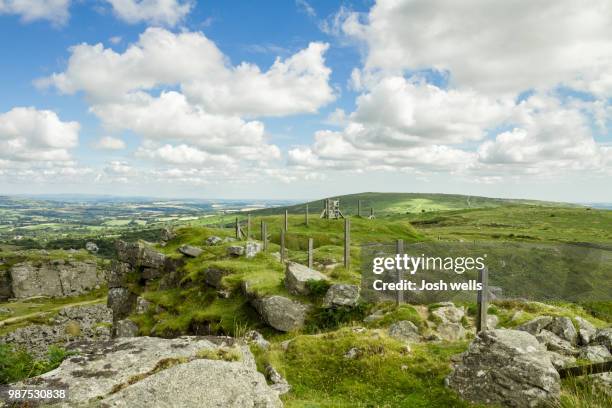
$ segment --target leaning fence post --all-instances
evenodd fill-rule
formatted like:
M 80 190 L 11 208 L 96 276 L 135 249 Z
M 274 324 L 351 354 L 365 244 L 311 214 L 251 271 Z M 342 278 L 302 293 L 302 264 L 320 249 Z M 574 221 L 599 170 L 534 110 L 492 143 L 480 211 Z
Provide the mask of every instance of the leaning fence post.
M 281 229 L 280 236 L 280 242 L 281 246 L 280 253 L 280 259 L 281 263 L 284 263 L 285 261 L 285 230 L 283 229 Z
M 262 240 L 263 238 L 263 247 L 264 251 L 267 251 L 268 247 L 268 241 L 267 228 L 267 224 L 264 222 L 262 222 L 262 227 L 263 235 Z
M 285 210 L 284 221 L 284 227 L 285 231 L 288 231 L 288 210 Z
M 359 217 L 361 217 L 361 200 L 358 200 L 358 204 L 357 215 Z
M 263 243 L 264 239 L 264 223 L 263 218 L 260 222 L 260 230 L 261 240 Z
M 402 239 L 398 239 L 397 241 L 396 239 L 396 254 L 402 255 L 404 252 L 404 243 Z M 403 290 L 397 290 L 396 304 L 399 306 L 399 305 L 403 303 Z M 401 283 L 403 279 L 403 271 L 401 268 L 397 268 L 397 280 L 401 285 Z
M 309 209 L 308 204 L 306 204 L 305 215 L 305 225 L 308 226 L 309 220 Z
M 236 217 L 235 220 L 235 231 L 236 239 L 240 239 L 240 228 L 238 220 L 238 217 Z
M 308 267 L 312 269 L 313 267 L 313 238 L 308 238 Z
M 350 266 L 350 220 L 347 216 L 345 219 L 344 232 L 344 267 L 348 270 Z
M 488 270 L 486 267 L 479 270 L 478 278 L 478 282 L 481 283 L 481 290 L 478 291 L 477 296 L 477 302 L 478 306 L 476 323 L 476 329 L 477 333 L 487 329 L 488 289 Z

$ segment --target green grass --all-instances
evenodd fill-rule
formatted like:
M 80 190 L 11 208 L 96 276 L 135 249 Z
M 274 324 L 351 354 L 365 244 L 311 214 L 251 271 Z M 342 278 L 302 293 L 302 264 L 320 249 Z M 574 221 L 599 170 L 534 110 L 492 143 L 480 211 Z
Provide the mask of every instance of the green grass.
M 58 367 L 61 363 L 69 354 L 64 349 L 53 346 L 49 347 L 46 359 L 41 360 L 37 360 L 30 354 L 26 351 L 21 349 L 15 349 L 12 345 L 6 344 L 0 344 L 0 384 L 8 384 L 45 373 Z

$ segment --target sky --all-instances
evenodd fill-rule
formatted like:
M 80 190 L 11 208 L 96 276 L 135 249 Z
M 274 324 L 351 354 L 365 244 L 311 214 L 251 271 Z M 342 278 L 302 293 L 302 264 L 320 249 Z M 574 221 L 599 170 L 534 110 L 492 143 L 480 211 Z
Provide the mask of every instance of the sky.
M 485 0 L 275 1 L 111 0 L 0 0 L 0 194 L 93 194 L 166 197 L 304 199 L 368 191 L 431 192 L 578 202 L 612 202 L 612 4 L 607 0 L 578 1 Z

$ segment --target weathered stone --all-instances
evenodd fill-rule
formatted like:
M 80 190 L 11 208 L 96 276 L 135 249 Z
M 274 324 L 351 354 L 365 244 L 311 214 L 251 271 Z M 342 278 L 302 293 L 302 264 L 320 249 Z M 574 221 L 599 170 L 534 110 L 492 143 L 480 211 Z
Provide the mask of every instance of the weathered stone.
M 420 341 L 420 336 L 418 327 L 410 321 L 404 320 L 403 321 L 399 321 L 393 324 L 389 328 L 389 336 L 390 336 L 401 341 L 412 342 L 416 342 Z
M 293 330 L 303 327 L 306 316 L 308 310 L 307 306 L 301 303 L 282 296 L 275 295 L 258 299 L 254 299 L 252 303 L 265 322 L 275 329 L 281 331 L 287 332 Z
M 440 319 L 444 324 L 449 322 L 454 323 L 459 323 L 464 316 L 465 316 L 465 312 L 463 308 L 456 307 L 453 305 L 449 306 L 445 306 L 439 307 L 433 310 L 432 314 Z
M 346 359 L 354 359 L 358 357 L 362 354 L 362 352 L 359 348 L 355 347 L 353 347 L 349 349 L 343 356 Z
M 612 372 L 605 372 L 607 373 L 594 374 L 588 376 L 592 385 L 592 389 L 593 393 L 601 393 L 605 394 L 608 398 L 612 398 Z
M 265 350 L 269 349 L 270 347 L 270 343 L 266 340 L 262 334 L 257 331 L 253 330 L 251 330 L 245 334 L 245 338 L 247 342 L 255 344 L 261 348 Z
M 555 317 L 550 325 L 545 328 L 558 336 L 563 339 L 569 342 L 573 345 L 577 344 L 578 334 L 573 324 L 571 319 L 567 317 Z
M 598 329 L 595 334 L 591 340 L 590 344 L 595 345 L 599 344 L 604 346 L 608 348 L 608 350 L 612 352 L 612 327 L 608 327 L 610 328 Z
M 222 278 L 232 273 L 229 271 L 216 268 L 207 268 L 205 275 L 205 280 L 207 284 L 218 289 L 222 288 Z
M 494 315 L 490 314 L 492 315 L 487 315 L 487 329 L 491 330 L 497 328 L 497 327 L 499 323 L 499 317 L 496 315 Z
M 548 353 L 550 357 L 552 363 L 554 367 L 558 370 L 562 368 L 570 366 L 575 365 L 576 361 L 576 357 L 560 354 L 553 351 L 549 351 Z
M 488 299 L 491 300 L 498 300 L 503 298 L 503 290 L 501 287 L 497 286 L 488 286 Z
M 129 275 L 133 270 L 129 263 L 113 260 L 111 263 L 110 269 L 108 273 L 108 288 L 114 288 L 123 287 L 126 285 Z
M 99 249 L 96 243 L 92 242 L 87 242 L 85 245 L 85 249 L 90 252 L 92 253 L 96 253 L 100 250 Z
M 344 306 L 353 307 L 357 305 L 359 298 L 360 289 L 358 285 L 342 284 L 332 284 L 328 290 L 323 301 L 323 306 L 327 308 L 331 308 Z
M 146 313 L 153 308 L 154 304 L 144 298 L 139 296 L 136 300 L 136 306 L 135 310 L 136 314 L 144 314 Z
M 464 327 L 459 323 L 447 322 L 438 324 L 437 329 L 436 329 L 439 336 L 442 340 L 449 341 L 455 341 L 462 340 L 466 338 L 467 333 Z
M 578 338 L 579 344 L 584 345 L 589 345 L 591 338 L 596 334 L 596 329 L 590 322 L 583 318 L 578 316 L 574 319 L 578 326 Z
M 0 343 L 8 343 L 27 350 L 39 359 L 46 356 L 49 346 L 56 345 L 66 347 L 75 341 L 90 340 L 110 340 L 110 332 L 109 328 L 112 322 L 112 311 L 103 304 L 92 305 L 72 306 L 61 309 L 55 318 L 47 324 L 31 325 L 16 329 L 5 335 L 0 337 Z
M 537 334 L 543 329 L 547 328 L 553 321 L 553 317 L 549 316 L 540 316 L 530 321 L 520 325 L 517 328 L 517 330 L 525 331 L 533 335 Z
M 13 295 L 11 281 L 10 270 L 0 269 L 0 300 L 5 300 L 12 297 Z
M 595 345 L 591 346 L 586 346 L 580 350 L 580 357 L 591 361 L 596 363 L 599 362 L 603 362 L 612 359 L 612 355 L 606 347 L 602 345 Z
M 534 336 L 525 331 L 497 329 L 480 332 L 464 354 L 447 379 L 447 384 L 465 399 L 477 403 L 515 407 L 531 407 L 548 404 L 557 400 L 560 392 L 560 380 L 558 372 L 551 363 L 550 356 Z
M 77 261 L 60 259 L 58 260 L 46 260 L 36 265 L 31 262 L 25 262 L 19 263 L 10 268 L 13 297 L 18 298 L 26 298 L 36 296 L 60 297 L 80 295 L 88 292 L 104 282 L 104 274 L 98 267 L 96 261 Z
M 176 237 L 176 233 L 170 228 L 166 227 L 162 229 L 160 233 L 160 237 L 161 241 L 166 242 L 171 240 L 175 238 Z
M 229 256 L 238 257 L 243 255 L 244 253 L 244 247 L 236 245 L 232 245 L 232 246 L 227 247 L 227 253 Z
M 232 339 L 184 337 L 169 340 L 149 337 L 119 339 L 101 343 L 87 343 L 76 349 L 78 355 L 68 358 L 56 369 L 41 376 L 26 380 L 27 384 L 36 385 L 40 387 L 63 384 L 71 390 L 69 406 L 146 408 L 153 407 L 200 407 L 204 405 L 212 407 L 247 407 L 274 408 L 282 406 L 277 393 L 268 386 L 263 375 L 257 372 L 253 356 L 246 347 L 239 347 L 240 361 L 215 360 L 199 358 L 198 354 L 203 350 L 217 350 Z
M 165 255 L 154 250 L 140 242 L 133 242 L 131 243 L 119 240 L 115 244 L 117 253 L 117 257 L 120 261 L 129 263 L 134 268 L 140 267 L 158 269 L 164 268 L 166 259 Z
M 297 294 L 309 294 L 309 289 L 307 283 L 309 281 L 320 281 L 329 279 L 325 275 L 313 269 L 311 269 L 306 266 L 293 262 L 289 262 L 286 267 L 285 278 L 285 286 L 290 293 Z
M 573 347 L 570 342 L 566 340 L 559 337 L 553 333 L 548 330 L 542 329 L 536 336 L 537 340 L 541 343 L 546 346 L 547 350 L 554 351 L 566 355 L 571 355 L 573 356 L 578 354 L 578 350 Z
M 113 312 L 113 316 L 115 320 L 121 319 L 132 313 L 135 307 L 136 296 L 130 292 L 127 288 L 111 288 L 108 292 L 107 304 L 109 308 L 111 308 Z
M 378 310 L 376 311 L 370 315 L 364 318 L 364 323 L 370 323 L 381 320 L 384 318 L 384 313 L 382 310 Z
M 124 319 L 116 322 L 113 327 L 114 329 L 114 337 L 122 338 L 125 337 L 137 337 L 139 329 L 137 325 L 132 321 L 128 319 Z
M 291 386 L 282 376 L 270 363 L 265 365 L 265 369 L 266 379 L 270 380 L 271 384 L 270 388 L 277 392 L 278 395 L 282 395 L 285 394 L 291 390 Z
M 223 241 L 220 237 L 216 236 L 210 236 L 205 241 L 207 245 L 212 246 L 217 245 L 223 242 Z
M 194 258 L 199 256 L 203 251 L 201 248 L 189 245 L 184 245 L 180 247 L 179 247 L 178 251 L 184 255 L 189 257 L 193 257 Z
M 245 250 L 245 254 L 247 258 L 252 258 L 263 250 L 263 246 L 262 243 L 253 241 L 249 241 L 246 243 Z

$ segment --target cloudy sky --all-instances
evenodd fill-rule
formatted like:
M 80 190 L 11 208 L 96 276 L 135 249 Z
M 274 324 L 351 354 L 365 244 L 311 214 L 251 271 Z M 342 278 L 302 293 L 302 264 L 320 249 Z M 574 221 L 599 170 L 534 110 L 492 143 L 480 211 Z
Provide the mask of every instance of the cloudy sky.
M 393 0 L 344 2 L 293 0 L 265 3 L 182 0 L 0 0 L 0 193 L 73 193 L 218 198 L 309 198 L 364 191 L 436 192 L 583 202 L 612 200 L 612 5 L 611 1 L 533 0 Z

